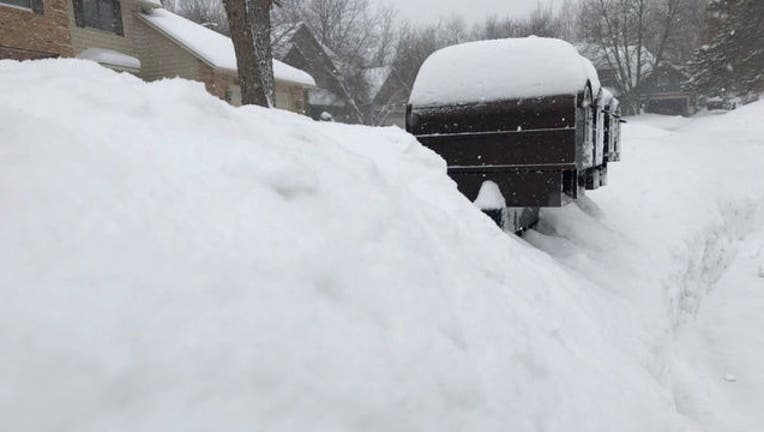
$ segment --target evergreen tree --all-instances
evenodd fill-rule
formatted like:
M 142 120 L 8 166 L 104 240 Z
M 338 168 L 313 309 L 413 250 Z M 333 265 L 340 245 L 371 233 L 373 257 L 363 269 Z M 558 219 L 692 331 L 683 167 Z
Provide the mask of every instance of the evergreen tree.
M 697 50 L 689 66 L 692 79 L 689 84 L 693 89 L 706 96 L 740 95 L 753 91 L 764 91 L 764 0 L 715 0 L 708 6 L 708 44 Z

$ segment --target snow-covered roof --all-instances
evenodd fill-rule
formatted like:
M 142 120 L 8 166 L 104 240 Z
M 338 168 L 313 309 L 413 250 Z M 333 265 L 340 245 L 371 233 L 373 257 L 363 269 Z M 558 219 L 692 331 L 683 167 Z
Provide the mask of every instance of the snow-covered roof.
M 625 48 L 621 46 L 616 50 L 611 47 L 604 47 L 600 45 L 591 43 L 577 43 L 576 48 L 582 55 L 590 60 L 598 70 L 610 70 L 617 69 L 617 59 L 620 59 L 624 67 L 632 71 L 634 84 L 636 86 L 636 76 L 637 66 L 641 64 L 642 68 L 642 75 L 646 76 L 651 73 L 655 62 L 655 57 L 650 51 L 643 47 L 639 56 L 639 50 L 636 45 L 631 45 Z
M 282 59 L 287 55 L 294 45 L 292 39 L 294 35 L 304 24 L 302 22 L 295 24 L 282 24 L 273 27 L 271 34 L 271 44 L 274 57 Z
M 82 59 L 91 60 L 103 65 L 132 70 L 140 70 L 141 66 L 140 60 L 136 58 L 111 49 L 97 48 L 88 48 L 77 55 L 76 57 Z
M 143 10 L 149 10 L 153 9 L 160 8 L 162 7 L 161 2 L 158 0 L 139 0 L 138 2 L 140 6 Z
M 559 39 L 530 37 L 473 42 L 444 48 L 431 55 L 420 68 L 409 102 L 420 105 L 437 104 L 452 104 L 568 94 L 576 94 L 584 89 L 592 71 L 585 65 L 577 51 L 572 45 Z
M 140 14 L 144 21 L 154 28 L 166 35 L 214 68 L 236 74 L 237 68 L 236 57 L 232 41 L 230 38 L 175 14 L 164 9 L 155 9 L 147 13 Z M 315 80 L 306 72 L 273 59 L 274 79 L 312 87 L 316 85 Z

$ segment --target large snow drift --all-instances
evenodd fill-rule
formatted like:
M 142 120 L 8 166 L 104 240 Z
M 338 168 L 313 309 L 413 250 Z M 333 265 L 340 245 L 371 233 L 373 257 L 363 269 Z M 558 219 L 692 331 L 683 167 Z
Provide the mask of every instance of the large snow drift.
M 715 220 L 714 213 L 676 218 L 687 227 L 672 234 L 623 232 L 573 206 L 545 215 L 547 232 L 529 238 L 555 258 L 503 233 L 462 196 L 446 175 L 443 161 L 402 131 L 320 123 L 284 111 L 232 107 L 208 95 L 201 84 L 175 79 L 148 84 L 80 60 L 52 60 L 22 63 L 0 61 L 0 291 L 0 429 L 19 431 L 252 431 L 543 431 L 683 431 L 691 425 L 690 399 L 678 397 L 667 346 L 671 329 L 665 301 L 664 272 L 644 279 L 658 259 L 694 262 L 696 248 L 670 250 Z M 669 193 L 654 195 L 650 185 L 677 165 L 669 158 L 647 178 L 617 177 L 643 169 L 651 152 L 674 152 L 656 144 L 643 153 L 627 146 L 629 165 L 619 166 L 601 200 L 615 223 L 634 222 L 635 231 L 669 218 L 638 218 L 639 206 L 668 202 Z M 696 171 L 683 167 L 679 202 L 698 203 L 690 209 L 709 209 L 689 186 L 705 166 Z M 748 151 L 739 172 L 748 181 L 755 153 Z M 666 134 L 646 127 L 638 133 L 646 143 Z M 730 188 L 714 187 L 712 201 Z M 654 257 L 649 242 L 658 242 Z
M 509 99 L 567 94 L 575 95 L 584 90 L 588 80 L 592 79 L 592 86 L 599 86 L 596 72 L 589 61 L 581 57 L 572 45 L 562 40 L 532 36 L 525 38 L 516 38 L 471 42 L 447 47 L 433 53 L 424 63 L 418 73 L 409 101 L 415 105 L 452 104 L 475 102 L 486 102 Z
M 321 124 L 297 115 L 254 108 L 235 109 L 208 95 L 201 84 L 178 79 L 147 84 L 82 61 L 5 62 L 0 62 L 2 152 L 0 156 L 0 253 L 1 271 L 0 334 L 0 426 L 6 430 L 139 431 L 174 430 L 507 430 L 568 430 L 573 423 L 583 430 L 604 430 L 635 417 L 623 430 L 654 430 L 670 421 L 669 396 L 642 367 L 613 348 L 597 319 L 604 305 L 547 257 L 502 232 L 460 195 L 446 175 L 443 161 L 400 130 Z

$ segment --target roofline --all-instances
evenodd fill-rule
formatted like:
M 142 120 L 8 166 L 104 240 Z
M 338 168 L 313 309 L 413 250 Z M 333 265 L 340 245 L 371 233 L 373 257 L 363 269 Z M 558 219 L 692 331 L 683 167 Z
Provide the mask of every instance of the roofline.
M 238 77 L 238 69 L 225 68 L 217 66 L 210 60 L 205 57 L 202 53 L 198 52 L 191 47 L 169 34 L 154 24 L 149 20 L 140 12 L 135 12 L 139 20 L 171 41 L 194 56 L 215 71 Z M 292 84 L 308 88 L 317 88 L 317 85 L 311 85 L 287 79 L 277 78 L 274 75 L 274 81 L 277 82 Z

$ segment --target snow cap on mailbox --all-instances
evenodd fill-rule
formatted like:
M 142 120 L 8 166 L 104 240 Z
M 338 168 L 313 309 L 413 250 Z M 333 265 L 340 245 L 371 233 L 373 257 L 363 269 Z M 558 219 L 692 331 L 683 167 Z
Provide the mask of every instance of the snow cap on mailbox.
M 570 94 L 574 95 L 584 90 L 587 82 L 591 81 L 592 70 L 574 47 L 563 40 L 531 36 L 526 38 L 515 38 L 473 42 L 447 47 L 433 53 L 423 64 L 416 79 L 409 102 L 414 105 L 444 105 L 495 101 Z

